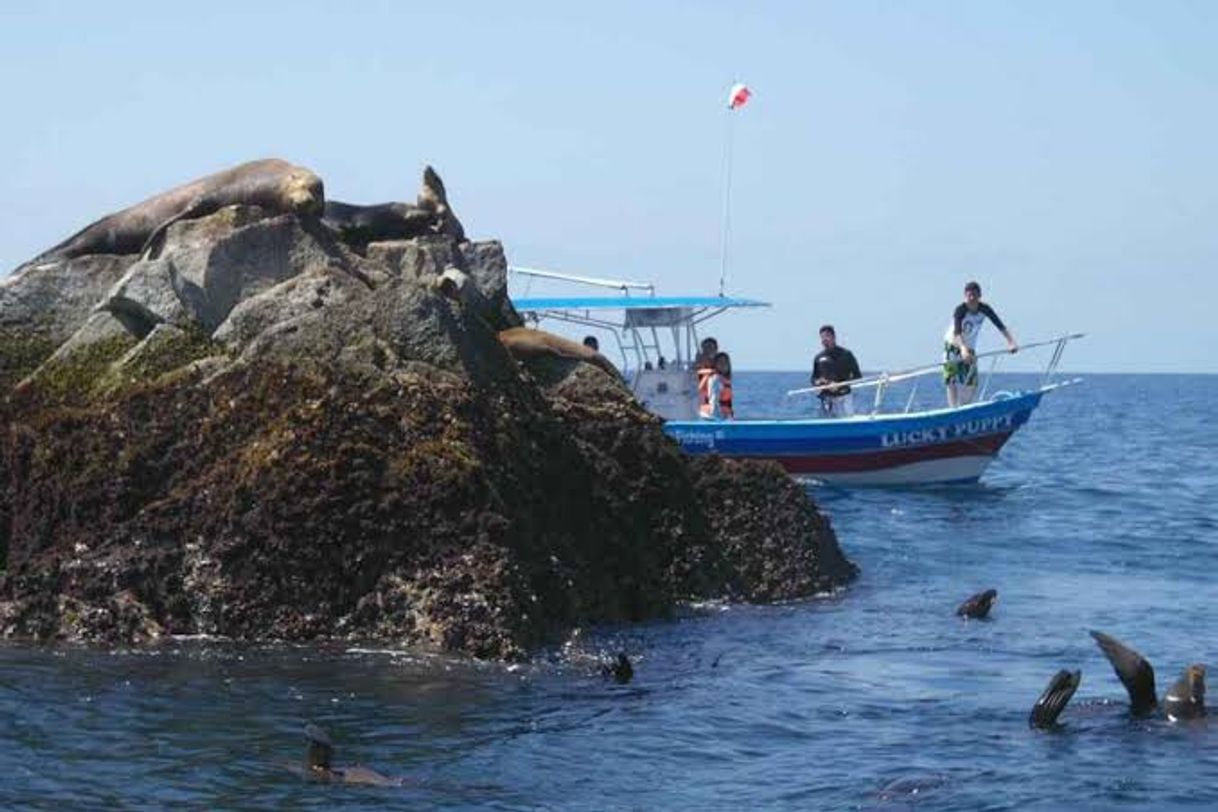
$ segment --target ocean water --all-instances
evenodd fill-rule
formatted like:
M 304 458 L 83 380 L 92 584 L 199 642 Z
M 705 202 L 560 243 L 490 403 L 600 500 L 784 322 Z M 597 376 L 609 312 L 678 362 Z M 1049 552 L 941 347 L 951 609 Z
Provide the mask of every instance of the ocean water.
M 1218 720 L 1181 724 L 1127 718 L 1125 691 L 1086 631 L 1100 628 L 1131 644 L 1155 664 L 1161 692 L 1192 662 L 1213 663 L 1218 652 L 1214 580 L 1218 571 L 1218 446 L 1213 419 L 1218 376 L 1096 376 L 1049 396 L 976 487 L 851 491 L 811 488 L 863 575 L 840 595 L 776 606 L 699 606 L 673 621 L 586 630 L 577 649 L 587 655 L 625 649 L 636 659 L 636 679 L 624 687 L 602 681 L 589 661 L 551 649 L 519 668 L 341 645 L 248 645 L 217 641 L 172 641 L 147 649 L 0 646 L 0 808 L 366 809 L 429 808 L 544 809 L 1157 809 L 1218 807 Z M 308 784 L 290 769 L 304 753 L 303 721 L 321 723 L 336 741 L 338 762 L 363 764 L 408 780 L 400 789 Z M 746 413 L 792 414 L 804 407 L 781 394 L 805 381 L 803 374 L 740 372 L 735 383 L 739 407 Z M 1055 670 L 1081 667 L 1084 679 L 1057 732 L 1029 731 L 1027 713 Z M 960 600 L 988 586 L 1001 595 L 989 621 L 963 621 L 952 614 Z M 999 382 L 1005 389 L 1028 385 L 1034 378 L 1013 376 Z

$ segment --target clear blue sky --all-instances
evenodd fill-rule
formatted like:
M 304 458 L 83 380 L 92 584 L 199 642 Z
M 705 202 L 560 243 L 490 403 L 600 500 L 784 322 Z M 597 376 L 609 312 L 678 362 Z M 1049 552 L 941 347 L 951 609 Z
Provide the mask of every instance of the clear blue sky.
M 1090 334 L 1065 359 L 1070 369 L 1092 371 L 1218 371 L 1218 160 L 1218 4 L 1205 2 L 871 2 L 239 3 L 200 3 L 5 4 L 0 14 L 4 125 L 0 129 L 0 274 L 97 217 L 179 182 L 255 157 L 281 156 L 321 173 L 332 198 L 361 202 L 414 198 L 422 163 L 436 165 L 471 236 L 503 239 L 512 263 L 655 281 L 661 293 L 714 293 L 719 267 L 725 93 L 737 76 L 757 94 L 736 119 L 729 290 L 775 302 L 769 312 L 727 317 L 714 327 L 740 369 L 803 369 L 810 362 L 819 323 L 831 320 L 867 369 L 932 361 L 964 280 L 977 277 L 994 306 L 1024 342 L 1075 329 Z

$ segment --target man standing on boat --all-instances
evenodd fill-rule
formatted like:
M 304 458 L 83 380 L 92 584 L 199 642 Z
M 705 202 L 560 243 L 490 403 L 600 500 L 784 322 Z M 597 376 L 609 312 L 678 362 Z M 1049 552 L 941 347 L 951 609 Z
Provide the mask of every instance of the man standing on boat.
M 977 381 L 976 354 L 976 345 L 980 330 L 987 318 L 998 328 L 1006 340 L 1010 352 L 1016 353 L 1019 347 L 1013 336 L 992 308 L 981 300 L 981 286 L 975 281 L 969 281 L 964 287 L 964 301 L 954 309 L 952 321 L 945 335 L 945 352 L 944 377 L 949 407 L 965 406 L 973 400 Z
M 836 344 L 835 328 L 827 324 L 820 327 L 819 334 L 823 349 L 814 359 L 811 381 L 814 386 L 828 386 L 818 393 L 823 417 L 844 417 L 854 415 L 851 387 L 835 385 L 841 382 L 856 380 L 863 376 L 854 355 L 847 349 Z

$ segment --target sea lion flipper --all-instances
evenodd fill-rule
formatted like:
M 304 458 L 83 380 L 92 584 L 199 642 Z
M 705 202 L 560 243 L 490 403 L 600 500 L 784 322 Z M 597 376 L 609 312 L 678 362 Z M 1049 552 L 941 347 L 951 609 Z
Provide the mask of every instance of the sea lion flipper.
M 1136 714 L 1144 714 L 1154 709 L 1157 705 L 1153 667 L 1142 655 L 1107 634 L 1092 630 L 1091 634 L 1111 664 L 1115 672 L 1127 690 L 1130 698 L 1131 711 Z
M 1081 682 L 1081 671 L 1077 670 L 1073 672 L 1064 669 L 1058 671 L 1051 679 L 1048 685 L 1031 710 L 1028 721 L 1030 727 L 1044 729 L 1054 726 L 1059 716 L 1069 702 Z

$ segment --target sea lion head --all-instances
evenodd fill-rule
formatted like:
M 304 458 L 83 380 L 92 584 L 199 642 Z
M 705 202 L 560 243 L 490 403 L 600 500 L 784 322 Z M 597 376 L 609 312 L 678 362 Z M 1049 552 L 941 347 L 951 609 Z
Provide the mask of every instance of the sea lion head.
M 1206 714 L 1205 703 L 1205 666 L 1197 663 L 1187 667 L 1180 679 L 1172 687 L 1164 698 L 1165 711 L 1170 720 L 1197 718 Z
M 284 202 L 289 210 L 298 215 L 320 216 L 324 210 L 324 185 L 321 178 L 307 169 L 296 167 L 289 172 L 283 182 L 282 193 Z

